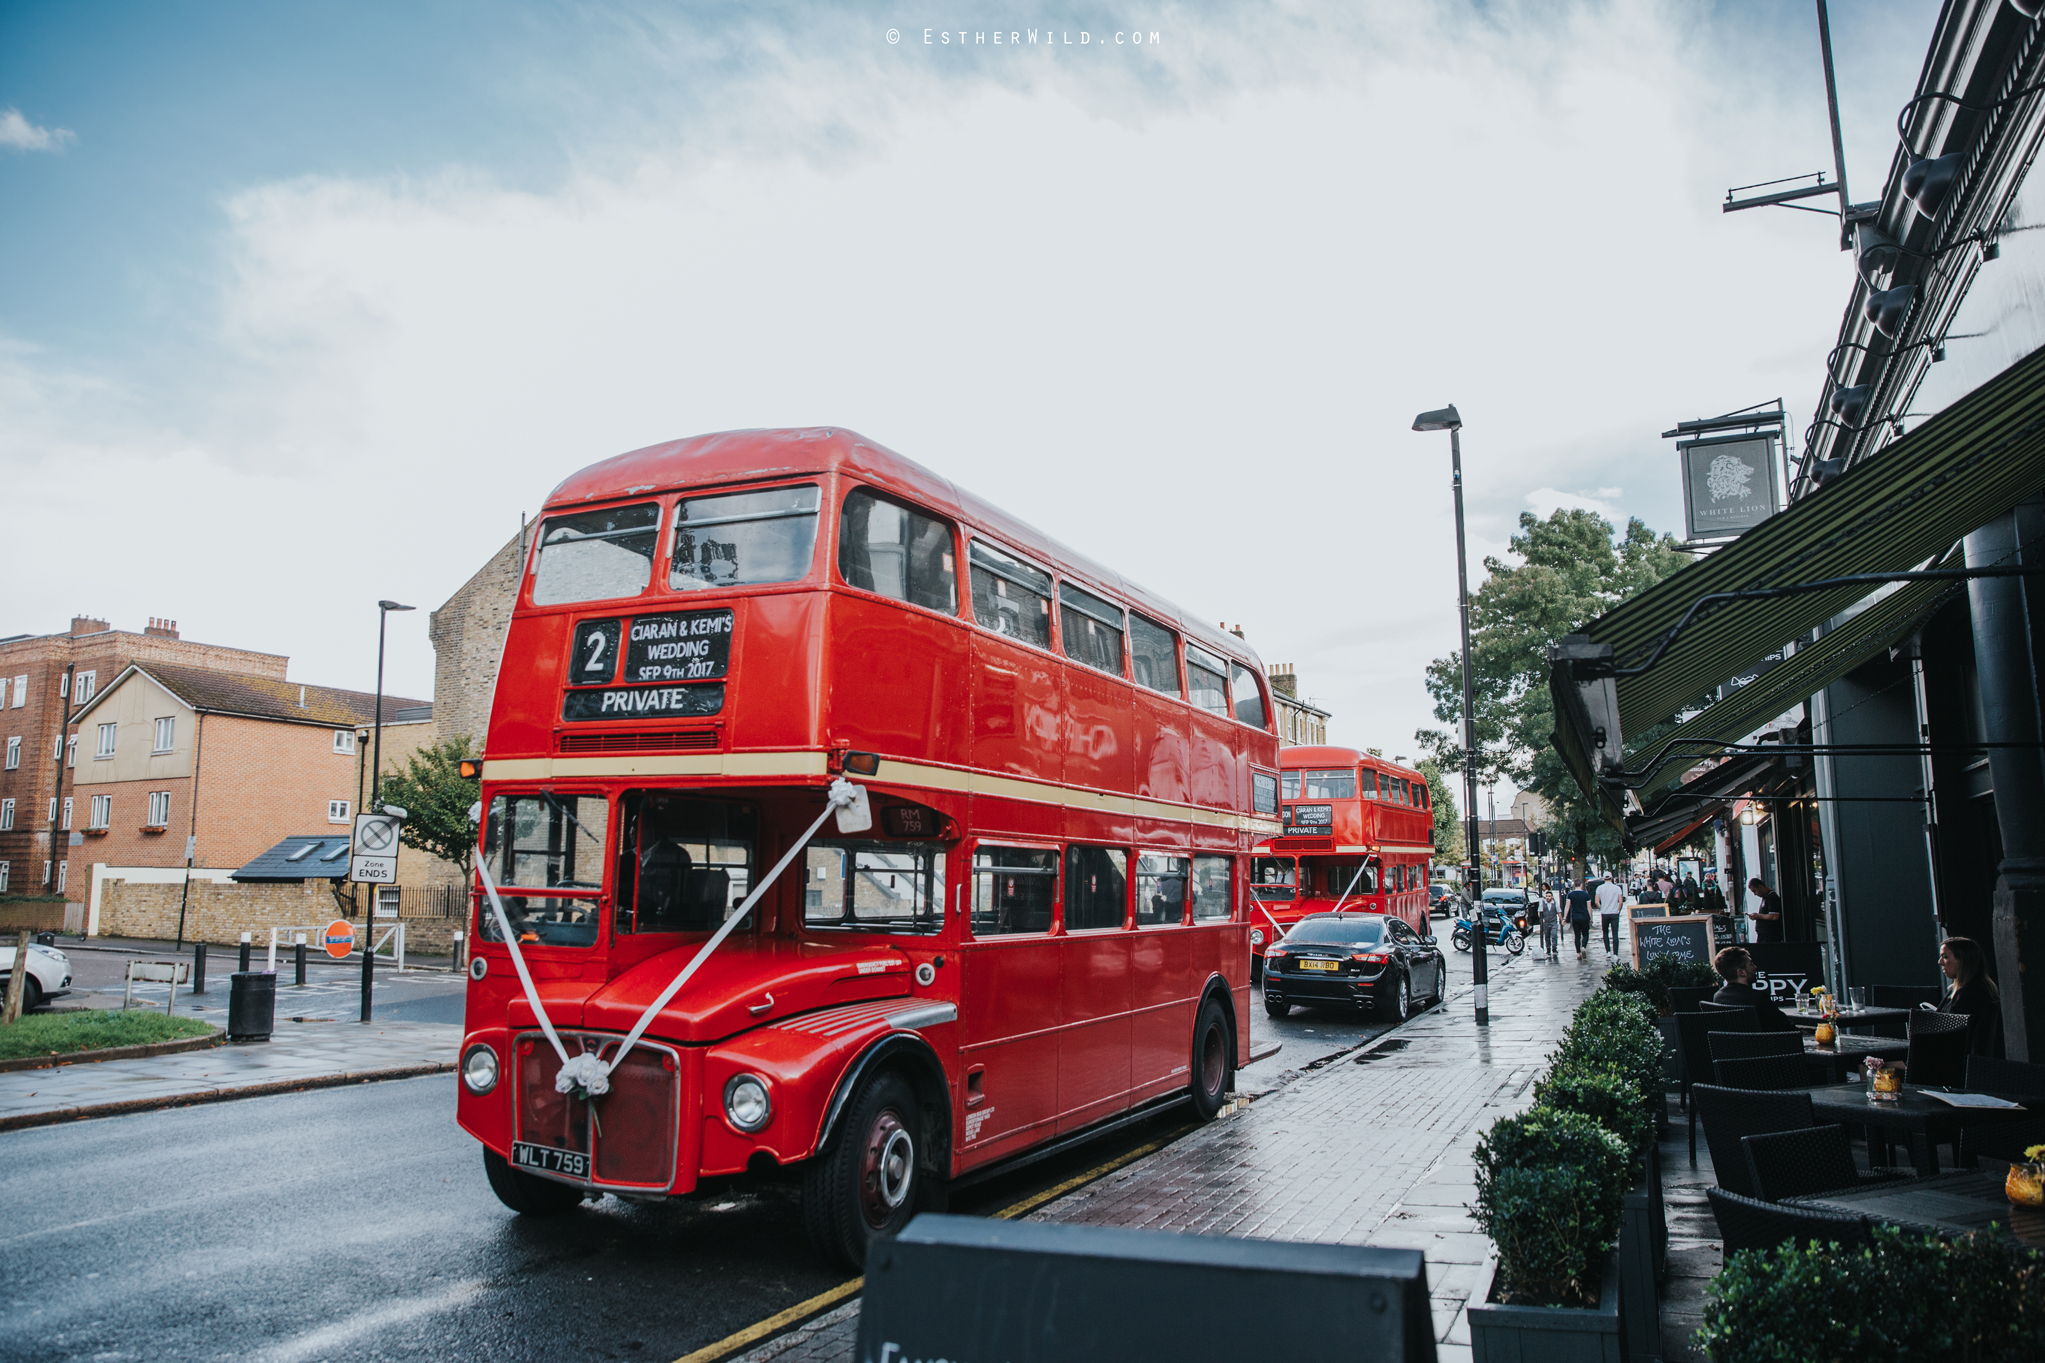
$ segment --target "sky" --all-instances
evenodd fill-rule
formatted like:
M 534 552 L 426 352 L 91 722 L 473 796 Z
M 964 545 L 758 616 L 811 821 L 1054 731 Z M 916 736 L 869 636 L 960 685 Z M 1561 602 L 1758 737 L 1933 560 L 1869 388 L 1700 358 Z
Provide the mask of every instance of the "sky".
M 1831 168 L 1814 10 L 1774 3 L 1480 3 L 663 5 L 364 1 L 346 6 L 87 1 L 0 9 L 0 484 L 0 634 L 61 631 L 80 612 L 131 630 L 164 615 L 190 638 L 290 655 L 292 679 L 369 689 L 380 597 L 420 606 L 391 622 L 386 689 L 429 698 L 434 664 L 425 622 L 573 470 L 620 452 L 709 430 L 817 425 L 848 428 L 911 457 L 1202 617 L 1234 627 L 1332 714 L 1330 741 L 1412 757 L 1431 716 L 1423 668 L 1456 647 L 1456 561 L 1446 436 L 1411 433 L 1413 413 L 1454 401 L 1461 411 L 1473 585 L 1526 513 L 1578 505 L 1681 533 L 1672 424 L 1783 397 L 1800 439 L 1853 278 L 1831 218 L 1781 209 L 1722 215 L 1727 188 Z M 1939 8 L 1928 0 L 1853 0 L 1832 14 L 1849 182 L 1859 200 L 1878 194 Z

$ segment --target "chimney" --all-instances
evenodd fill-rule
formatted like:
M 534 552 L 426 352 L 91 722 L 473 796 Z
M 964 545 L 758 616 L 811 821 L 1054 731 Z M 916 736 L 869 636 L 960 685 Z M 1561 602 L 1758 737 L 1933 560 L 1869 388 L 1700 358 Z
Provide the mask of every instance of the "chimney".
M 175 639 L 180 637 L 175 620 L 151 617 L 144 632 L 147 636 Z
M 1293 667 L 1290 663 L 1273 664 L 1266 676 L 1274 691 L 1294 699 L 1298 698 L 1296 675 Z
M 85 616 L 73 615 L 70 632 L 72 637 L 76 637 L 109 631 L 111 625 L 106 621 Z

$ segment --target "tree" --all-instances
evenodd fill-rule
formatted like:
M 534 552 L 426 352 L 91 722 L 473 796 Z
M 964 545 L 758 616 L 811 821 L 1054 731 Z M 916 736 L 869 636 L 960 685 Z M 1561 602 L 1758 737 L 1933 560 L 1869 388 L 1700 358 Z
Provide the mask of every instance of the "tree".
M 409 757 L 403 770 L 386 774 L 381 783 L 380 800 L 406 809 L 408 814 L 402 826 L 401 841 L 406 846 L 435 855 L 458 866 L 465 882 L 471 873 L 478 831 L 469 814 L 480 793 L 478 781 L 460 776 L 459 763 L 472 755 L 468 738 L 451 738 L 419 749 Z
M 1433 837 L 1437 860 L 1453 865 L 1461 865 L 1465 856 L 1465 836 L 1454 794 L 1439 764 L 1430 758 L 1420 760 L 1417 767 L 1426 779 L 1433 816 Z
M 1622 600 L 1691 562 L 1669 535 L 1657 535 L 1639 519 L 1630 519 L 1621 537 L 1603 517 L 1583 509 L 1558 509 L 1545 521 L 1523 512 L 1509 550 L 1518 563 L 1486 558 L 1487 578 L 1471 600 L 1471 640 L 1475 697 L 1473 711 L 1481 781 L 1509 779 L 1544 796 L 1551 814 L 1543 830 L 1581 864 L 1593 853 L 1609 860 L 1625 853 L 1623 841 L 1579 788 L 1549 741 L 1555 720 L 1548 685 L 1547 647 L 1565 634 L 1576 632 Z M 1461 654 L 1455 653 L 1429 664 L 1426 679 L 1438 720 L 1455 727 L 1415 733 L 1443 771 L 1463 765 Z

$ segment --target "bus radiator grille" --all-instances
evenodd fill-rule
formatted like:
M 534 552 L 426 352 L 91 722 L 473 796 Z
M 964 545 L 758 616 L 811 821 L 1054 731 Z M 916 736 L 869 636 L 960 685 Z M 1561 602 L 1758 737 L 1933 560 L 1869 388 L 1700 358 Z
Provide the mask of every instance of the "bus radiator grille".
M 621 733 L 565 733 L 557 737 L 557 753 L 632 752 L 661 752 L 717 749 L 720 734 L 714 729 Z

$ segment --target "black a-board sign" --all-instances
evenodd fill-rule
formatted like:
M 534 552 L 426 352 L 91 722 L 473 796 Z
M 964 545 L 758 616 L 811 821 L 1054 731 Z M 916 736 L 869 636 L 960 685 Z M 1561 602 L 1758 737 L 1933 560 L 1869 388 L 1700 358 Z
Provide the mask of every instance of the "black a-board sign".
M 1754 987 L 1767 991 L 1776 1004 L 1789 1004 L 1823 979 L 1823 946 L 1815 942 L 1778 942 L 1774 943 L 1749 943 L 1746 947 L 1758 970 L 1751 982 Z
M 1716 951 L 1712 915 L 1685 915 L 1670 917 L 1643 919 L 1636 917 L 1633 923 L 1633 946 L 1634 965 L 1637 970 L 1656 955 L 1668 955 L 1709 966 Z

